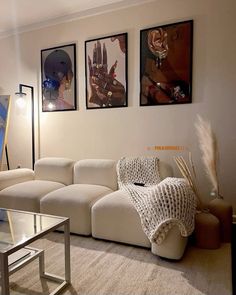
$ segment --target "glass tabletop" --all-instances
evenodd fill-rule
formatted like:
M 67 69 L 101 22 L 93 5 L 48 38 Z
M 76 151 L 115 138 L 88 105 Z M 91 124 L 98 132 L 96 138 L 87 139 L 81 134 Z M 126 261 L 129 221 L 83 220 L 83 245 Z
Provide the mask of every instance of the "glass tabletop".
M 6 251 L 12 248 L 17 245 L 22 243 L 42 232 L 57 225 L 61 223 L 68 218 L 55 216 L 41 214 L 37 213 L 20 211 L 17 210 L 5 209 L 0 208 L 0 252 Z

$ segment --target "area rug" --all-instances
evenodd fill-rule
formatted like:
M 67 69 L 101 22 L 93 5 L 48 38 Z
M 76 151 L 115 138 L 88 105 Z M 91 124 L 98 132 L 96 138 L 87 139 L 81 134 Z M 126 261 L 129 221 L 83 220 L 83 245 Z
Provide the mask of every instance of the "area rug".
M 140 248 L 106 241 L 96 240 L 92 238 L 71 235 L 71 259 L 72 285 L 61 294 L 70 295 L 158 295 L 232 295 L 231 268 L 231 251 L 230 244 L 222 244 L 221 248 L 216 250 L 211 250 L 199 249 L 192 246 L 188 247 L 182 261 L 170 261 L 162 259 L 152 254 L 149 249 Z M 10 282 L 11 294 L 28 294 L 32 295 L 49 294 L 57 285 L 48 281 L 39 279 L 38 270 L 38 261 L 34 261 L 10 277 Z M 63 275 L 64 268 L 63 267 L 63 233 L 52 233 L 45 238 L 32 244 L 35 247 L 47 249 L 46 254 L 46 267 L 48 272 L 52 272 L 58 275 Z

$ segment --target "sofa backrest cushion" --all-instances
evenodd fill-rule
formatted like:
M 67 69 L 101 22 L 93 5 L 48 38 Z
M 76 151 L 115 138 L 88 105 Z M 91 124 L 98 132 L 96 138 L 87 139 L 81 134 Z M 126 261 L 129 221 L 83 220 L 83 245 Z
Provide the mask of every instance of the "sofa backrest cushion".
M 117 190 L 117 182 L 116 165 L 116 161 L 108 159 L 85 159 L 79 161 L 75 163 L 74 168 L 74 183 L 77 184 L 89 184 L 102 185 L 110 188 L 113 190 Z
M 159 169 L 160 179 L 163 180 L 167 177 L 169 177 L 173 176 L 173 170 L 171 166 L 167 163 L 160 160 L 159 163 Z
M 14 169 L 0 172 L 0 190 L 4 190 L 3 189 L 18 183 L 29 181 L 34 179 L 34 171 L 30 169 L 24 168 L 20 168 L 18 169 Z
M 35 162 L 35 179 L 40 180 L 45 180 L 58 182 L 63 184 L 68 185 L 72 184 L 73 180 L 73 171 L 74 161 L 70 159 L 64 158 L 57 158 L 51 157 L 47 158 L 43 158 Z

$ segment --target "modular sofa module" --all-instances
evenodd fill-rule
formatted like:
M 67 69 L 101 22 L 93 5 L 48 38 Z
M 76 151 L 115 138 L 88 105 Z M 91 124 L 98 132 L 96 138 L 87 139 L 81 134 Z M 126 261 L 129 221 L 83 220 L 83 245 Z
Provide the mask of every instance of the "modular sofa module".
M 6 171 L 2 171 L 0 174 L 0 207 L 4 208 L 21 210 L 35 212 L 40 212 L 40 199 L 50 192 L 72 184 L 73 180 L 73 173 L 74 161 L 66 158 L 43 158 L 35 162 L 34 171 L 30 169 L 20 169 L 22 168 Z
M 49 193 L 40 200 L 40 210 L 42 213 L 53 214 L 61 216 L 65 216 L 70 218 L 70 229 L 72 233 L 84 235 L 91 235 L 92 231 L 91 224 L 91 210 L 94 203 L 106 195 L 107 195 L 118 189 L 117 188 L 116 165 L 116 161 L 107 159 L 88 159 L 84 160 L 81 160 L 75 163 L 74 168 L 73 184 L 70 185 Z

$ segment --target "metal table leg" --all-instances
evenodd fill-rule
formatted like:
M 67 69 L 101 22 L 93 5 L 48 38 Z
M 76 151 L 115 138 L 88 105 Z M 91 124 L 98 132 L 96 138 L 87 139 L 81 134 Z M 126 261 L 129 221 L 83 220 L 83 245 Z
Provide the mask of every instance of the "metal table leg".
M 71 282 L 71 276 L 70 259 L 70 230 L 69 219 L 68 221 L 64 226 L 64 233 L 65 253 L 64 251 L 65 259 L 65 278 L 66 282 L 70 284 Z
M 8 255 L 4 253 L 1 253 L 0 256 L 0 261 L 1 279 L 1 288 L 2 286 L 1 294 L 4 295 L 10 295 L 9 284 L 9 277 L 8 260 Z
M 49 294 L 52 295 L 60 294 L 61 291 L 71 283 L 71 278 L 70 257 L 70 229 L 69 220 L 67 220 L 67 221 L 64 225 L 64 255 L 65 263 L 64 261 L 65 269 L 65 274 L 64 278 L 56 275 L 45 272 L 44 254 L 42 254 L 39 258 L 39 264 L 40 276 L 47 279 L 60 283 L 60 284 L 54 291 Z

